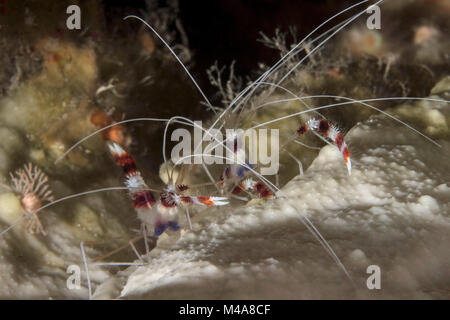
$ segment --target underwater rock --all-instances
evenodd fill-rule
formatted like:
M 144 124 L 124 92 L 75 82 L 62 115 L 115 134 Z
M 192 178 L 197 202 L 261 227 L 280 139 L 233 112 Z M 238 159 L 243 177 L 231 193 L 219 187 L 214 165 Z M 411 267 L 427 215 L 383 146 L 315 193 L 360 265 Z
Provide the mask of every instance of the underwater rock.
M 63 298 L 83 298 L 87 293 L 86 289 L 82 287 L 77 290 L 69 290 L 66 283 L 69 275 L 66 271 L 69 265 L 78 265 L 81 258 L 78 239 L 72 237 L 76 233 L 70 225 L 46 212 L 41 218 L 50 230 L 48 236 L 36 235 L 29 234 L 26 230 L 23 222 L 2 236 L 0 243 L 0 281 L 2 285 L 0 289 L 0 297 L 4 299 L 15 297 L 34 299 Z M 2 193 L 0 197 L 0 208 L 1 216 L 0 225 L 2 230 L 13 223 L 17 223 L 22 216 L 22 208 L 18 197 L 11 193 Z M 106 272 L 94 270 L 93 275 L 97 281 L 103 281 L 110 275 Z M 83 271 L 81 276 L 85 276 Z
M 7 192 L 9 193 L 4 193 L 0 194 L 0 219 L 10 224 L 14 223 L 17 220 L 22 216 L 22 209 L 19 197 L 11 192 Z
M 400 106 L 395 107 L 393 114 L 398 116 L 414 126 L 414 128 L 422 131 L 430 137 L 435 139 L 444 138 L 448 140 L 450 137 L 450 132 L 449 128 L 450 122 L 450 109 L 445 101 L 434 101 L 420 100 L 398 105 Z M 430 99 L 443 100 L 448 100 L 450 89 L 449 77 L 447 76 L 440 80 L 431 90 L 431 94 Z
M 232 299 L 368 298 L 450 298 L 446 289 L 450 285 L 449 256 L 448 249 L 450 219 L 449 166 L 450 144 L 449 140 L 440 140 L 441 149 L 383 116 L 377 116 L 354 127 L 346 136 L 352 150 L 354 167 L 352 175 L 348 176 L 340 154 L 334 147 L 325 146 L 303 176 L 298 176 L 286 185 L 278 195 L 279 199 L 262 204 L 233 209 L 216 210 L 207 216 L 199 214 L 193 218 L 194 231 L 184 233 L 171 248 L 151 252 L 149 265 L 131 268 L 117 279 L 127 281 L 121 292 L 121 298 L 158 299 Z M 353 284 L 301 222 L 302 215 L 308 217 L 334 250 L 350 274 Z M 381 268 L 381 290 L 369 290 L 365 283 L 369 275 L 366 271 L 370 264 Z

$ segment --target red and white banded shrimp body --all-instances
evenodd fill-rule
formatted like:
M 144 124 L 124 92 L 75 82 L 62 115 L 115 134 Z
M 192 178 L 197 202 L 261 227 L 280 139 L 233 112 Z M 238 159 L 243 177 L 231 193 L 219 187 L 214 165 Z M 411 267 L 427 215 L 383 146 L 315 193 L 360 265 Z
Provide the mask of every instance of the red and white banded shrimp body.
M 117 142 L 108 141 L 108 147 L 116 162 L 123 170 L 126 177 L 125 184 L 129 191 L 132 201 L 132 206 L 136 211 L 139 218 L 148 231 L 150 236 L 159 237 L 165 230 L 178 231 L 180 227 L 178 220 L 181 205 L 221 206 L 228 204 L 227 198 L 223 197 L 197 196 L 186 196 L 181 193 L 189 188 L 182 184 L 176 185 L 168 184 L 156 199 L 142 177 L 140 172 L 137 168 L 133 157 L 126 152 Z

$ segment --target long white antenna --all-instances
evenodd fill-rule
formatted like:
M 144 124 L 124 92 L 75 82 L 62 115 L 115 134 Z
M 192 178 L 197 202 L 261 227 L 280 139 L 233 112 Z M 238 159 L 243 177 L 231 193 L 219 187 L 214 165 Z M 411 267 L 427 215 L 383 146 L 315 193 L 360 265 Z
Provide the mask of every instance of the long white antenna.
M 216 113 L 213 107 L 208 99 L 204 93 L 187 68 L 169 45 L 159 34 L 151 25 L 141 18 L 135 15 L 129 15 L 124 18 L 124 20 L 126 20 L 130 18 L 134 18 L 141 21 L 143 23 L 161 40 L 180 64 L 183 68 L 194 84 L 204 99 L 207 104 L 214 113 Z

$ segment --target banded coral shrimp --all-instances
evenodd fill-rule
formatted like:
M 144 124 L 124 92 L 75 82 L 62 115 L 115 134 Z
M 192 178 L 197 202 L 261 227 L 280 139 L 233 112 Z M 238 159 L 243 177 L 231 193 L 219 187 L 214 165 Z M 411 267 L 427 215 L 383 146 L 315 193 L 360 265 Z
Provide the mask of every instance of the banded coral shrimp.
M 437 99 L 429 98 L 429 101 L 439 102 L 443 102 L 448 103 L 448 101 L 444 101 L 441 99 Z M 399 100 L 408 99 L 405 97 L 399 97 L 397 98 L 393 97 L 392 100 Z M 360 100 L 355 99 L 351 100 L 351 98 L 347 98 L 350 99 L 350 102 L 359 102 Z M 416 99 L 425 101 L 428 99 L 424 98 L 418 98 Z M 328 106 L 324 106 L 323 109 L 329 108 L 328 107 Z M 390 98 L 384 98 L 387 100 L 392 99 Z M 377 99 L 384 99 L 382 98 L 374 98 Z M 260 125 L 266 125 L 264 123 Z M 341 104 L 344 105 L 345 105 L 345 103 Z M 367 101 L 365 102 L 369 102 L 371 101 Z M 414 97 L 411 98 L 415 99 Z M 385 115 L 388 116 L 389 118 L 389 115 Z M 378 112 L 380 111 L 378 110 L 377 110 Z M 307 112 L 306 110 L 305 114 Z M 367 105 L 366 106 L 367 108 Z M 298 127 L 297 128 L 298 130 Z
M 301 126 L 299 125 L 301 124 L 297 123 L 293 130 L 292 129 L 291 133 L 298 129 Z M 401 97 L 399 98 L 403 99 L 406 97 Z M 354 101 L 350 100 L 353 102 L 356 102 L 353 100 L 358 100 L 356 99 L 352 100 Z M 437 99 L 436 102 L 439 102 L 439 99 Z M 345 167 L 346 166 L 343 166 L 343 170 Z M 250 89 L 246 89 L 249 91 L 250 91 Z M 325 109 L 326 109 L 326 107 L 322 108 Z M 218 123 L 221 121 L 216 122 Z M 270 205 L 268 204 L 267 204 L 268 206 Z M 351 148 L 350 150 L 352 151 Z M 368 102 L 370 102 L 369 100 Z M 305 112 L 306 114 L 306 111 Z M 225 115 L 224 116 L 225 118 Z
M 339 209 L 337 212 L 333 211 L 336 215 L 335 220 L 341 221 L 338 217 L 341 211 L 343 216 L 348 211 L 345 210 L 351 210 L 350 212 L 358 211 L 358 208 L 354 208 L 351 203 L 347 202 L 348 208 L 343 208 L 339 207 L 339 200 L 333 199 L 333 195 L 337 194 L 344 199 L 347 198 L 346 192 L 338 189 L 339 188 L 344 188 L 342 189 L 347 190 L 346 186 L 338 183 L 338 181 L 355 181 L 355 179 L 361 178 L 361 170 L 365 170 L 363 168 L 364 167 L 368 168 L 366 170 L 371 170 L 372 167 L 367 165 L 366 161 L 364 161 L 364 165 L 358 161 L 355 161 L 356 167 L 355 165 L 356 171 L 352 177 L 352 178 L 348 180 L 344 177 L 348 175 L 348 173 L 344 171 L 345 175 L 341 170 L 346 170 L 344 165 L 338 167 L 333 165 L 333 170 L 339 170 L 333 172 L 329 171 L 325 174 L 320 173 L 320 168 L 324 168 L 331 165 L 330 163 L 326 164 L 323 159 L 327 157 L 324 157 L 325 150 L 330 150 L 326 147 L 322 153 L 321 151 L 321 162 L 317 161 L 316 162 L 312 169 L 319 167 L 316 171 L 309 170 L 308 176 L 303 179 L 296 179 L 297 185 L 295 183 L 291 183 L 292 191 L 294 191 L 296 187 L 306 193 L 304 195 L 298 193 L 292 192 L 291 197 L 286 197 L 292 202 L 294 201 L 292 197 L 295 195 L 296 196 L 303 200 L 295 202 L 299 208 L 308 207 L 307 204 L 302 204 L 301 201 L 306 203 L 310 202 L 306 198 L 310 196 L 314 198 L 314 194 L 308 193 L 308 187 L 301 187 L 302 185 L 309 186 L 312 184 L 307 181 L 307 178 L 311 180 L 316 182 L 318 185 L 323 187 L 326 191 L 326 197 L 324 193 L 324 196 L 320 199 L 322 200 L 320 204 L 317 204 L 317 207 L 325 206 L 325 209 L 327 204 L 326 200 L 331 198 L 334 202 L 330 201 L 332 206 L 335 202 Z M 152 267 L 152 271 L 158 270 L 157 274 L 158 274 L 160 278 L 153 274 L 154 275 L 147 274 L 146 279 L 152 279 L 152 285 L 147 286 L 148 290 L 148 295 L 141 295 L 139 296 L 152 297 L 157 297 L 159 293 L 166 294 L 169 296 L 177 296 L 175 295 L 170 295 L 170 289 L 164 290 L 164 288 L 159 288 L 157 283 L 163 283 L 167 284 L 168 282 L 173 281 L 173 285 L 179 284 L 176 278 L 171 276 L 170 272 L 162 267 L 159 267 L 157 264 L 164 261 L 169 262 L 171 257 L 175 257 L 177 253 L 174 249 L 173 251 L 164 252 L 168 255 L 161 256 L 163 255 L 158 256 L 159 259 L 153 263 Z M 252 226 L 249 221 L 247 232 L 250 230 L 254 231 L 257 235 L 253 237 L 243 233 L 239 233 L 240 230 L 238 226 L 232 229 L 236 234 L 224 230 L 221 234 L 224 238 L 227 234 L 231 239 L 235 239 L 236 241 L 234 242 L 230 239 L 229 243 L 233 243 L 241 249 L 246 248 L 250 253 L 252 248 L 250 240 L 246 246 L 240 243 L 245 242 L 246 236 L 254 240 L 254 244 L 257 242 L 256 239 L 257 236 L 266 236 L 270 238 L 270 234 L 263 234 L 265 232 L 257 233 L 258 228 L 256 226 Z M 202 255 L 197 259 L 192 262 L 188 259 L 184 264 L 183 261 L 178 264 L 178 266 L 189 268 L 190 263 L 198 262 L 198 264 L 193 266 L 197 266 L 201 269 L 201 263 L 202 259 L 206 260 L 211 262 L 210 267 L 213 268 L 218 265 L 221 266 L 220 259 L 226 259 L 225 253 L 221 254 L 217 252 L 210 252 L 214 250 L 210 249 L 212 250 L 208 252 L 213 257 L 210 257 L 206 254 Z M 140 293 L 137 293 L 137 281 L 143 277 L 141 272 L 145 272 L 145 268 L 140 268 L 140 272 L 136 272 L 135 276 L 129 278 L 129 282 L 126 289 L 123 293 L 127 296 L 133 297 L 135 293 L 138 297 Z M 210 231 L 209 235 L 211 235 L 206 239 L 216 243 L 217 247 L 225 249 L 227 245 L 222 245 L 215 237 L 216 233 L 221 229 L 218 227 L 209 227 L 205 226 Z M 226 273 L 227 271 L 230 272 L 223 277 L 226 279 L 232 279 L 233 275 L 233 264 L 231 261 L 227 266 L 219 269 L 215 274 L 220 280 L 221 272 Z M 252 280 L 252 275 L 250 275 L 252 269 L 248 266 L 248 272 L 244 273 L 246 269 L 245 264 L 246 260 L 235 253 L 232 258 L 238 259 L 242 263 L 238 265 L 242 267 L 239 274 L 246 273 L 243 278 L 247 277 Z M 189 245 L 195 245 L 193 242 L 186 239 L 187 244 L 185 248 L 182 252 L 186 253 L 186 255 L 193 254 L 194 250 L 187 247 Z M 267 203 L 261 211 L 255 209 L 255 211 L 259 213 L 262 220 L 262 215 L 267 212 L 270 212 L 271 203 Z M 190 275 L 194 278 L 195 277 L 194 268 L 194 267 L 185 271 L 185 279 L 188 280 Z M 439 103 L 443 103 L 444 107 L 449 101 L 443 101 L 444 99 L 435 98 L 430 98 L 429 102 Z M 275 246 L 277 242 L 272 238 L 273 241 L 269 243 L 260 240 L 260 249 L 261 247 L 265 248 L 264 245 Z M 271 251 L 272 256 L 280 257 L 281 255 L 275 249 Z M 226 226 L 231 228 L 233 218 L 230 216 L 228 220 Z M 291 133 L 298 129 L 301 125 L 301 123 L 297 123 L 291 131 Z M 195 239 L 201 242 L 203 246 L 208 246 L 207 241 L 202 241 L 196 236 Z M 278 260 L 285 261 L 289 257 L 292 252 L 286 253 L 286 258 L 278 258 Z M 352 140 L 355 141 L 355 135 L 351 135 L 353 138 L 349 142 L 350 148 L 351 153 L 352 151 Z M 251 292 L 242 286 L 236 285 L 239 289 L 246 292 Z M 256 264 L 258 267 L 263 268 L 262 263 L 258 265 L 257 260 L 252 262 L 252 266 Z M 245 296 L 247 295 L 237 292 L 237 290 L 232 292 L 240 297 Z M 244 220 L 243 215 L 239 221 L 239 217 L 233 217 L 238 221 L 244 224 Z M 310 218 L 315 222 L 320 223 L 318 216 Z M 256 286 L 258 281 L 255 278 L 253 283 L 250 279 L 247 283 L 253 284 Z M 417 143 L 425 142 L 425 144 L 430 144 L 425 138 L 422 142 L 421 137 Z M 205 282 L 205 287 L 208 280 L 208 276 L 201 277 Z M 230 251 L 237 252 L 239 249 L 227 247 Z M 195 288 L 195 286 L 187 284 L 183 287 L 190 288 Z M 241 210 L 248 214 L 251 212 L 251 209 Z M 401 97 L 395 98 L 394 96 L 393 100 L 401 100 L 406 97 Z M 269 267 L 267 267 L 265 275 L 271 274 L 270 273 Z M 361 216 L 361 222 L 369 219 L 363 216 Z M 259 121 L 261 126 L 268 125 L 263 123 L 268 121 Z M 234 295 L 227 295 L 226 293 L 220 297 L 230 297 Z M 377 172 L 379 176 L 384 176 L 384 172 Z M 268 226 L 264 230 L 268 232 L 272 229 Z M 293 270 L 286 267 L 286 268 L 280 267 L 281 270 Z M 353 102 L 362 100 L 364 99 L 358 98 L 360 99 L 349 100 Z M 381 147 L 379 150 L 385 150 L 386 154 L 388 154 L 388 150 Z M 283 237 L 289 239 L 289 234 L 284 234 Z M 338 238 L 345 236 L 341 234 L 337 235 L 334 235 Z M 208 289 L 203 289 L 202 293 L 209 292 Z M 376 185 L 376 181 L 375 178 L 373 182 L 372 180 L 372 185 Z M 386 169 L 386 172 L 389 172 L 389 174 L 393 174 L 390 170 Z M 289 232 L 294 232 L 292 228 L 288 228 Z M 266 285 L 266 290 L 270 290 L 270 286 Z M 302 256 L 299 255 L 297 259 L 302 260 Z M 276 211 L 278 214 L 283 215 L 281 211 Z M 296 246 L 290 246 L 291 250 L 295 250 L 294 247 Z M 280 245 L 277 250 L 283 250 Z M 409 139 L 413 139 L 410 134 L 408 135 Z M 431 150 L 439 150 L 441 149 L 433 149 L 434 147 L 433 145 Z M 417 98 L 420 100 L 426 101 L 426 99 Z M 358 146 L 362 149 L 367 146 Z M 355 153 L 358 154 L 358 150 L 354 150 Z M 371 103 L 369 100 L 364 103 Z M 274 116 L 271 120 L 269 116 L 270 121 L 274 120 Z M 293 280 L 293 277 L 289 277 L 290 280 Z M 360 201 L 360 203 L 365 203 L 365 201 Z M 261 219 L 258 223 L 263 223 Z M 334 243 L 339 242 L 338 240 L 335 240 Z M 260 255 L 261 259 L 265 255 Z M 373 120 L 374 124 L 378 121 Z M 270 265 L 274 268 L 277 268 L 273 265 Z M 285 296 L 289 297 L 287 292 Z M 353 232 L 350 234 L 355 235 L 355 233 Z M 211 243 L 209 246 L 214 247 Z M 354 254 L 358 255 L 359 251 Z M 255 296 L 253 292 L 253 295 L 250 294 L 250 296 Z M 189 274 L 189 270 L 193 273 Z M 275 274 L 272 278 L 276 278 Z M 356 160 L 359 160 L 357 155 Z M 200 246 L 195 247 L 200 249 Z M 416 142 L 414 137 L 414 144 Z M 365 211 L 360 209 L 359 209 L 359 211 Z M 321 225 L 325 228 L 327 226 Z M 203 297 L 205 295 L 198 295 Z M 385 99 L 389 101 L 389 98 Z M 322 108 L 326 110 L 326 107 Z M 306 114 L 309 111 L 305 111 Z M 403 131 L 400 128 L 399 131 Z M 232 287 L 231 283 L 229 287 Z M 313 172 L 314 174 L 316 177 L 313 176 Z M 270 296 L 269 294 L 265 297 Z M 335 296 L 340 296 L 338 295 L 332 295 Z M 373 99 L 378 99 L 377 97 Z M 373 143 L 377 144 L 375 141 Z M 319 214 L 316 209 L 317 214 Z M 310 287 L 311 291 L 313 289 Z M 289 291 L 286 290 L 282 292 Z M 235 213 L 238 215 L 238 212 Z M 336 188 L 337 184 L 338 188 Z M 359 202 L 355 200 L 357 203 Z M 309 208 L 311 208 L 310 204 Z M 389 117 L 388 115 L 385 116 Z M 332 158 L 335 159 L 335 157 Z M 341 164 L 341 162 L 338 163 Z M 361 245 L 361 243 L 358 244 Z M 257 254 L 254 255 L 257 256 Z M 150 268 L 147 269 L 150 270 Z M 169 280 L 166 279 L 169 278 Z M 301 286 L 301 284 L 298 285 Z M 282 285 L 279 286 L 282 287 Z M 257 296 L 261 295 L 256 295 Z
M 299 126 L 300 128 L 301 123 L 298 123 L 297 126 L 291 133 L 294 133 L 296 129 L 298 129 Z M 258 124 L 261 124 L 265 121 L 258 121 Z M 346 166 L 342 166 L 343 170 L 345 167 Z M 352 148 L 351 151 L 353 151 Z
M 159 121 L 161 120 L 156 120 Z M 164 120 L 163 119 L 163 121 L 164 121 Z M 106 192 L 106 189 L 105 190 Z M 112 189 L 111 188 L 111 190 L 112 190 Z

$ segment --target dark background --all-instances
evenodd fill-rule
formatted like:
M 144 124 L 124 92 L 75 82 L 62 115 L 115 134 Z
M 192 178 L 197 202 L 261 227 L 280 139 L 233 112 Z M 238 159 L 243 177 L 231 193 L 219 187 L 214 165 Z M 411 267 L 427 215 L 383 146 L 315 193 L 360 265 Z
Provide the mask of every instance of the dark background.
M 232 61 L 236 60 L 235 68 L 237 75 L 246 76 L 256 69 L 259 62 L 271 65 L 279 59 L 279 52 L 266 47 L 256 39 L 260 38 L 260 30 L 269 36 L 273 35 L 277 26 L 282 31 L 288 31 L 289 26 L 297 26 L 298 40 L 305 36 L 326 19 L 358 1 L 336 0 L 209 0 L 198 0 L 194 1 L 180 0 L 179 4 L 180 10 L 179 17 L 188 36 L 190 48 L 194 54 L 192 70 L 201 87 L 211 96 L 215 91 L 209 84 L 205 70 L 217 61 L 220 66 L 229 65 Z M 144 0 L 125 1 L 112 0 L 103 2 L 107 19 L 113 19 L 130 14 L 140 14 L 139 10 L 145 10 L 146 4 Z M 166 6 L 166 1 L 159 1 L 160 6 Z

